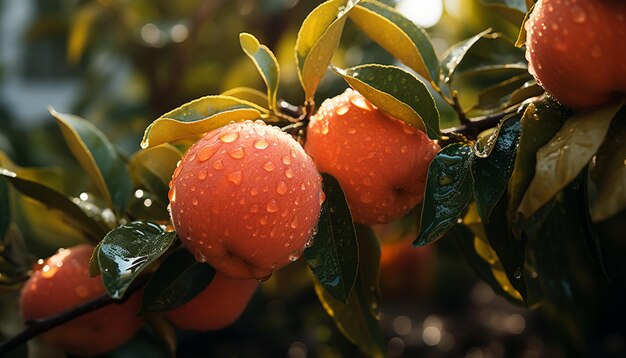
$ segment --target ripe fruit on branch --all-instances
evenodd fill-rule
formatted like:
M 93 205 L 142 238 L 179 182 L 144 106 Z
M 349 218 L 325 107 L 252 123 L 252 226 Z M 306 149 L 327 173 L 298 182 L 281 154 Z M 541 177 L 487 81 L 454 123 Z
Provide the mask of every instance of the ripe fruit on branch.
M 215 276 L 209 285 L 196 297 L 182 306 L 164 314 L 175 326 L 180 328 L 199 331 L 216 330 L 223 328 L 232 324 L 240 317 L 252 296 L 258 286 L 258 280 L 231 280 L 216 272 Z
M 88 266 L 93 249 L 92 245 L 84 244 L 69 249 L 61 250 L 45 261 L 26 283 L 22 290 L 20 300 L 20 310 L 25 321 L 47 317 L 58 314 L 106 293 L 100 277 L 89 277 Z M 136 294 L 121 304 L 113 304 L 84 315 L 48 331 L 41 336 L 44 341 L 60 347 L 73 354 L 91 356 L 105 353 L 113 350 L 131 338 L 137 331 L 141 322 L 137 315 L 140 303 L 140 296 Z
M 624 58 L 626 51 L 626 2 L 617 0 L 539 0 L 526 24 L 527 36 L 527 47 L 526 56 L 529 61 L 529 70 L 541 85 L 561 103 L 574 108 L 585 108 L 598 105 L 626 94 L 626 62 Z
M 224 126 L 208 133 L 188 150 L 174 173 L 169 192 L 172 220 L 181 240 L 199 262 L 207 262 L 227 277 L 237 279 L 262 279 L 268 276 L 275 270 L 295 260 L 300 256 L 312 234 L 319 218 L 322 198 L 321 178 L 313 162 L 294 139 L 276 127 L 266 125 L 260 121 L 255 122 L 248 121 Z
M 348 88 L 343 94 L 324 101 L 316 115 L 311 118 L 308 129 L 305 149 L 313 158 L 320 171 L 333 175 L 342 186 L 355 221 L 363 224 L 386 223 L 401 217 L 422 200 L 425 186 L 428 165 L 439 150 L 438 144 L 427 137 L 425 133 L 383 113 L 366 100 L 362 95 Z

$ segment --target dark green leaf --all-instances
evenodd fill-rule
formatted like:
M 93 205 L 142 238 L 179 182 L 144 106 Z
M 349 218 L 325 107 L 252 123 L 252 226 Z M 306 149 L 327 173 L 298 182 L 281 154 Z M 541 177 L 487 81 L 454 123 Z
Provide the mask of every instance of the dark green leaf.
M 129 173 L 126 163 L 121 157 L 113 146 L 102 132 L 89 122 L 77 116 L 59 113 L 50 107 L 50 112 L 55 118 L 71 151 L 103 196 L 108 205 L 114 209 L 119 218 L 124 213 L 129 201 L 131 193 L 131 182 Z
M 182 157 L 182 153 L 172 145 L 166 144 L 161 145 L 138 151 L 130 158 L 130 168 L 132 177 L 137 186 L 146 189 L 153 194 L 165 205 L 169 204 L 168 195 L 169 188 L 168 184 L 170 180 L 178 162 Z
M 329 174 L 322 173 L 323 186 L 326 197 L 318 225 L 318 231 L 312 246 L 303 252 L 309 266 L 317 279 L 332 297 L 346 304 L 356 280 L 359 263 L 359 249 L 354 226 L 349 208 L 346 202 L 345 196 L 337 180 Z
M 491 28 L 484 31 L 468 39 L 454 45 L 445 52 L 441 64 L 442 71 L 441 74 L 441 82 L 450 83 L 455 73 L 456 68 L 461 62 L 468 51 L 479 39 L 487 35 L 491 32 Z
M 345 69 L 335 69 L 339 74 L 355 89 L 371 102 L 385 112 L 396 118 L 425 132 L 432 139 L 440 138 L 439 121 L 439 113 L 434 100 L 425 84 L 412 74 L 398 67 L 373 64 L 367 64 Z
M 501 123 L 497 140 L 492 141 L 495 143 L 489 156 L 485 158 L 480 157 L 475 160 L 472 165 L 472 175 L 474 179 L 474 194 L 478 212 L 483 222 L 489 223 L 489 216 L 505 190 L 511 173 L 513 169 L 513 164 L 521 130 L 520 114 L 513 117 L 506 119 Z
M 496 110 L 506 107 L 511 99 L 512 93 L 524 86 L 533 77 L 526 73 L 525 73 L 520 75 L 509 78 L 504 81 L 488 87 L 480 92 L 478 96 L 478 103 L 473 106 L 472 110 L 478 109 L 485 110 L 493 109 Z
M 176 232 L 166 232 L 163 227 L 146 221 L 136 221 L 121 226 L 109 232 L 98 246 L 97 257 L 104 285 L 108 293 L 112 298 L 121 299 L 130 285 L 145 268 L 167 251 L 176 237 Z
M 261 45 L 257 39 L 253 35 L 246 33 L 241 33 L 239 36 L 241 47 L 254 63 L 262 77 L 267 87 L 268 95 L 268 106 L 270 110 L 276 110 L 277 100 L 276 102 L 280 76 L 280 70 L 278 62 L 271 50 L 266 45 Z
M 428 81 L 438 83 L 440 70 L 439 63 L 429 37 L 425 30 L 419 27 L 395 9 L 375 0 L 363 0 L 350 13 L 350 19 L 354 21 L 357 26 L 376 42 L 406 65 Z
M 63 213 L 69 224 L 84 233 L 87 238 L 94 242 L 98 242 L 106 233 L 106 228 L 101 225 L 87 214 L 75 203 L 72 200 L 61 193 L 43 184 L 20 177 L 15 173 L 4 169 L 0 169 L 0 175 L 10 182 L 14 188 L 23 194 L 32 198 L 42 203 L 52 210 L 57 210 Z
M 380 243 L 370 228 L 357 224 L 356 229 L 359 242 L 359 273 L 354 288 L 351 293 L 347 303 L 343 303 L 333 298 L 323 287 L 319 282 L 315 281 L 315 291 L 327 312 L 335 321 L 338 328 L 347 339 L 359 347 L 364 354 L 371 357 L 384 357 L 384 343 L 382 333 L 379 324 L 380 295 L 379 290 Z
M 206 263 L 199 263 L 188 250 L 181 248 L 167 257 L 147 283 L 143 291 L 142 300 L 141 314 L 150 313 L 163 312 L 180 307 L 201 293 L 209 284 L 212 280 L 215 274 L 215 269 Z
M 422 246 L 441 238 L 457 221 L 473 197 L 473 182 L 470 169 L 474 158 L 473 148 L 469 144 L 455 143 L 444 148 L 438 153 L 430 164 L 423 205 L 420 232 L 413 244 L 417 246 Z
M 518 26 L 521 24 L 527 9 L 526 6 L 526 0 L 481 0 L 482 3 L 498 12 L 502 16 L 510 21 L 514 24 Z
M 11 213 L 9 191 L 7 180 L 0 176 L 0 245 L 4 242 L 11 219 Z

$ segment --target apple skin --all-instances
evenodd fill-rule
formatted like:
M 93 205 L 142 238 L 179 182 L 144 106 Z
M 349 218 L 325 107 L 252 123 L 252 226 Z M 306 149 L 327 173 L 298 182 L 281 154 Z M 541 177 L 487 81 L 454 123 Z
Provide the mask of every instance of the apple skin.
M 366 224 L 388 223 L 403 216 L 423 199 L 428 166 L 439 150 L 439 145 L 430 139 L 421 131 L 389 116 L 375 107 L 360 94 L 352 89 L 347 89 L 344 93 L 323 102 L 318 112 L 311 118 L 308 128 L 305 149 L 314 160 L 320 171 L 333 175 L 339 182 L 344 192 L 355 222 Z
M 529 70 L 543 88 L 561 103 L 574 109 L 582 109 L 600 105 L 609 101 L 618 99 L 626 94 L 626 2 L 619 0 L 540 0 L 536 5 L 525 26 L 527 33 L 527 44 L 526 56 L 529 62 Z

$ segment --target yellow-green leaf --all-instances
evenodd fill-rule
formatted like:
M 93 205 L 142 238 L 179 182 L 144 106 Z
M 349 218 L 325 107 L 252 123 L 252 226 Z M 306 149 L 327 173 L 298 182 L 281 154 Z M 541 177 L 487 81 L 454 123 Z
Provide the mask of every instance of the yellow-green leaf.
M 246 87 L 235 87 L 220 94 L 223 96 L 228 96 L 237 98 L 257 105 L 265 108 L 268 104 L 268 98 L 267 94 L 252 88 Z
M 363 0 L 351 10 L 349 17 L 354 23 L 373 40 L 403 63 L 429 81 L 437 82 L 439 78 L 439 62 L 427 33 L 393 8 L 374 0 Z
M 260 44 L 258 40 L 253 35 L 246 33 L 241 33 L 239 36 L 241 46 L 246 54 L 254 63 L 262 77 L 267 87 L 268 97 L 268 105 L 270 110 L 276 110 L 278 85 L 279 87 L 280 68 L 277 60 L 274 54 L 267 46 Z
M 523 47 L 526 43 L 527 33 L 525 27 L 525 25 L 529 18 L 533 10 L 535 5 L 533 4 L 527 12 L 520 26 L 520 29 L 515 44 L 516 47 Z
M 581 170 L 587 165 L 604 140 L 612 119 L 622 105 L 622 102 L 607 105 L 591 111 L 580 113 L 568 119 L 553 139 L 540 149 L 537 153 L 537 161 L 534 176 L 518 208 L 519 213 L 528 218 L 544 205 L 572 180 L 576 177 Z
M 339 44 L 348 13 L 358 2 L 358 0 L 329 0 L 316 7 L 305 19 L 298 33 L 295 48 L 296 61 L 299 78 L 305 93 L 306 101 L 312 102 L 317 88 Z
M 91 3 L 78 10 L 73 17 L 71 27 L 69 32 L 69 36 L 67 48 L 67 56 L 70 61 L 77 62 L 81 57 L 83 53 L 90 35 L 91 29 L 100 11 L 100 6 L 96 3 Z

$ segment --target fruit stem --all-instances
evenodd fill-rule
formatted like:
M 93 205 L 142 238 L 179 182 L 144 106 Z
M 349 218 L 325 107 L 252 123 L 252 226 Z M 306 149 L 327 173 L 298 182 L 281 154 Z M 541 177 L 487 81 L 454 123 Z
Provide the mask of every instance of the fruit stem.
M 142 275 L 129 287 L 124 297 L 120 300 L 115 300 L 106 293 L 82 304 L 67 310 L 51 316 L 39 319 L 31 320 L 25 322 L 26 326 L 21 332 L 0 344 L 0 356 L 3 356 L 18 346 L 39 335 L 69 321 L 96 310 L 107 306 L 111 304 L 120 304 L 124 302 L 134 293 L 143 287 L 148 280 L 150 275 Z

